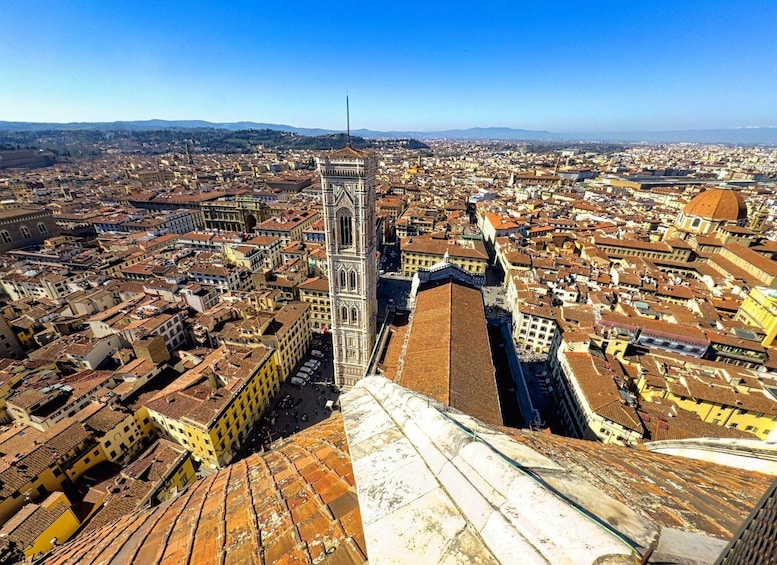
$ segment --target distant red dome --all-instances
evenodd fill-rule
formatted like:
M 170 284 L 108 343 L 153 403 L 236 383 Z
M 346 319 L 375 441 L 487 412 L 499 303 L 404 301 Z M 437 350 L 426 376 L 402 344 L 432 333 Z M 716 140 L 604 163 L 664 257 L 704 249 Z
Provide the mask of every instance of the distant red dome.
M 714 221 L 735 221 L 747 218 L 747 208 L 745 200 L 739 192 L 731 189 L 721 188 L 710 188 L 691 199 L 685 207 L 683 212 L 687 216 L 695 216 Z

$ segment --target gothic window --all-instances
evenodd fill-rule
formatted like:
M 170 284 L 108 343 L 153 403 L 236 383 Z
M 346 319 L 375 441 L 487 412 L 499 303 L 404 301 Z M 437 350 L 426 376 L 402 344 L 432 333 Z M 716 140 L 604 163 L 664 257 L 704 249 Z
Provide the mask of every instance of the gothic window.
M 355 291 L 357 286 L 357 279 L 356 272 L 351 270 L 350 275 L 350 289 L 351 291 Z
M 3 230 L 0 233 L 2 237 L 4 243 L 9 243 L 13 240 L 10 234 L 7 230 Z
M 41 234 L 46 234 L 48 230 L 47 229 L 44 223 L 38 223 L 37 225 L 38 229 Z
M 352 308 L 351 311 L 351 323 L 355 325 L 358 321 L 358 312 L 356 308 Z
M 346 290 L 346 274 L 344 270 L 340 270 L 339 274 L 339 278 L 340 288 L 344 290 L 345 288 Z
M 21 233 L 24 238 L 28 238 L 32 236 L 27 226 L 23 225 L 20 228 Z
M 341 321 L 344 323 L 348 323 L 348 310 L 346 306 L 341 307 Z
M 338 216 L 339 238 L 339 245 L 342 247 L 349 247 L 353 245 L 353 235 L 352 231 L 353 227 L 352 225 L 353 221 L 351 214 L 347 212 L 343 212 Z

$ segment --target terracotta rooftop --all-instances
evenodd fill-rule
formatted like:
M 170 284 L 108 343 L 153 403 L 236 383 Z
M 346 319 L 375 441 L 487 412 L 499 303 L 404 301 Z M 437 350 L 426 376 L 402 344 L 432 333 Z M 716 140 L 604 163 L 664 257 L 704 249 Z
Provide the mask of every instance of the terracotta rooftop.
M 608 363 L 586 353 L 564 352 L 565 357 L 571 369 L 575 381 L 581 390 L 592 411 L 628 429 L 641 433 L 643 429 L 639 418 L 634 407 L 623 403 L 614 378 L 615 376 Z
M 204 564 L 221 563 L 230 564 L 311 563 L 326 560 L 331 563 L 364 563 L 366 551 L 350 456 L 342 416 L 336 416 L 296 435 L 293 439 L 264 454 L 256 454 L 194 484 L 172 503 L 130 514 L 103 528 L 80 536 L 57 551 L 47 563 L 93 563 L 110 564 L 129 563 Z
M 45 533 L 48 528 L 68 510 L 69 506 L 63 499 L 62 492 L 54 492 L 39 504 L 27 504 L 0 528 L 0 536 L 16 543 L 18 548 L 25 549 L 32 545 L 39 536 Z
M 304 282 L 300 284 L 298 288 L 302 290 L 320 291 L 329 293 L 329 282 L 327 278 L 323 277 L 315 277 L 308 279 Z
M 476 259 L 487 261 L 488 255 L 482 242 L 478 241 L 473 241 L 471 247 L 458 244 L 452 240 L 438 239 L 426 235 L 401 238 L 400 247 L 402 252 L 407 252 L 438 255 L 443 255 L 447 252 L 450 257 Z
M 479 290 L 452 282 L 420 291 L 417 296 L 397 382 L 403 386 L 426 395 L 492 424 L 502 424 L 501 411 L 496 387 L 495 372 L 491 354 L 482 296 Z
M 258 345 L 250 348 L 231 346 L 223 346 L 213 352 L 200 364 L 186 372 L 146 402 L 147 408 L 174 419 L 188 419 L 201 424 L 208 425 L 219 415 L 221 410 L 233 401 L 235 393 L 267 360 L 272 354 L 272 350 Z M 215 389 L 209 379 L 212 374 L 216 376 Z
M 634 565 L 651 547 L 656 550 L 646 563 L 712 563 L 773 480 L 767 475 L 695 460 L 523 430 L 495 428 L 379 377 L 367 377 L 340 398 L 344 415 L 336 415 L 276 445 L 270 452 L 255 454 L 190 486 L 173 502 L 127 515 L 97 531 L 84 533 L 55 551 L 47 563 L 363 563 L 368 556 L 373 563 L 602 563 Z
M 777 261 L 772 260 L 745 246 L 737 243 L 731 243 L 724 244 L 724 249 L 734 257 L 740 258 L 750 265 L 755 267 L 770 276 L 777 276 Z
M 719 188 L 710 188 L 690 199 L 683 212 L 689 216 L 698 216 L 707 219 L 719 221 L 734 221 L 747 218 L 747 208 L 745 200 L 741 193 L 735 190 Z
M 727 539 L 732 535 L 772 481 L 772 477 L 758 473 L 719 466 L 710 463 L 615 446 L 577 440 L 522 430 L 502 429 L 511 437 L 550 458 L 609 495 L 629 506 L 661 526 L 677 528 Z
M 358 159 L 363 160 L 368 157 L 368 153 L 364 151 L 355 149 L 349 144 L 342 149 L 331 152 L 328 156 L 331 159 Z

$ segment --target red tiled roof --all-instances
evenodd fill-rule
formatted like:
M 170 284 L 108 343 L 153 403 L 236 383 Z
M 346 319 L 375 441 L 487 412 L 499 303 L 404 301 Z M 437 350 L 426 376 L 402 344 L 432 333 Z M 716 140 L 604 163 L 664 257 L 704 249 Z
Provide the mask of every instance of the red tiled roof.
M 361 517 L 342 417 L 338 415 L 295 436 L 294 440 L 263 454 L 256 454 L 194 484 L 172 503 L 128 515 L 102 529 L 82 535 L 56 551 L 47 563 L 60 564 L 101 562 L 105 564 L 134 563 L 198 564 L 227 563 L 242 564 L 318 562 L 328 555 L 338 563 L 365 563 L 366 556 Z
M 328 155 L 330 159 L 358 159 L 363 160 L 368 157 L 368 153 L 364 151 L 355 149 L 348 143 L 345 148 L 338 150 L 332 152 Z
M 495 371 L 491 355 L 481 291 L 453 283 L 449 283 L 437 287 L 424 290 L 418 293 L 399 384 L 429 396 L 491 424 L 501 424 L 501 412 L 496 388 Z
M 735 190 L 719 188 L 710 188 L 692 198 L 684 208 L 684 213 L 689 216 L 698 216 L 712 220 L 718 220 L 735 221 L 747 217 L 747 208 L 745 200 L 742 194 Z
M 311 290 L 316 291 L 329 292 L 329 282 L 327 278 L 323 277 L 315 277 L 306 280 L 306 281 L 300 284 L 298 288 L 301 290 Z
M 721 466 L 707 462 L 595 442 L 585 441 L 502 427 L 502 432 L 548 457 L 568 470 L 574 470 L 579 477 L 661 526 L 680 529 L 727 539 L 731 537 L 772 481 L 772 477 L 759 473 Z

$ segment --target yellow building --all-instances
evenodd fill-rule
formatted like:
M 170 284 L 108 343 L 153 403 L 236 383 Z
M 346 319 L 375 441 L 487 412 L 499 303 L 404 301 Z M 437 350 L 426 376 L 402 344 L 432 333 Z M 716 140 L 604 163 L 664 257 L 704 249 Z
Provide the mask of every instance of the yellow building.
M 5 462 L 12 463 L 0 468 L 0 525 L 8 520 L 26 503 L 37 499 L 47 493 L 63 490 L 69 480 L 75 480 L 86 470 L 101 460 L 101 452 L 95 441 L 93 433 L 80 422 L 76 422 L 71 418 L 67 418 L 45 432 L 41 432 L 29 426 L 15 425 L 0 436 L 0 452 L 5 453 Z
M 11 417 L 6 408 L 6 400 L 17 385 L 25 378 L 36 372 L 46 371 L 59 372 L 55 363 L 30 369 L 23 362 L 15 361 L 8 359 L 0 359 L 0 422 L 4 423 L 10 421 Z
M 267 408 L 272 397 L 280 388 L 280 379 L 274 351 L 264 346 L 240 347 L 223 345 L 212 353 L 196 367 L 185 373 L 149 400 L 146 407 L 159 435 L 187 448 L 195 459 L 212 468 L 223 467 L 230 462 L 251 428 L 259 419 Z
M 94 431 L 100 451 L 101 458 L 115 463 L 125 463 L 151 443 L 157 433 L 146 408 L 142 406 L 135 412 L 116 406 L 105 406 L 93 405 L 88 408 L 94 411 L 89 417 L 84 419 L 84 423 L 89 429 Z M 92 460 L 86 463 L 94 464 Z
M 260 270 L 263 266 L 264 258 L 264 254 L 258 246 L 233 243 L 234 244 L 224 244 L 221 251 L 222 255 L 227 262 L 240 266 L 252 272 Z
M 550 367 L 553 386 L 553 396 L 559 408 L 559 417 L 566 430 L 572 437 L 625 445 L 634 444 L 643 438 L 643 428 L 635 407 L 624 403 L 611 370 L 606 361 L 582 351 L 567 350 L 563 347 L 559 347 L 550 357 Z M 570 342 L 567 347 L 574 350 Z
M 613 238 L 600 235 L 595 235 L 594 240 L 595 247 L 608 256 L 617 257 L 631 256 L 670 261 L 686 262 L 690 260 L 693 254 L 693 248 L 682 240 L 671 240 L 671 242 L 656 242 Z
M 403 238 L 400 243 L 401 259 L 401 271 L 403 276 L 412 277 L 421 268 L 428 268 L 442 261 L 447 254 L 449 262 L 456 265 L 471 274 L 484 276 L 488 265 L 488 255 L 483 243 L 477 240 L 457 241 L 434 237 L 427 235 Z
M 321 277 L 315 277 L 304 282 L 298 287 L 301 301 L 310 304 L 310 326 L 312 331 L 317 332 L 321 332 L 326 328 L 331 328 L 332 323 L 331 314 L 331 303 L 329 291 L 329 282 L 327 278 Z
M 756 287 L 751 289 L 748 295 L 741 305 L 734 319 L 756 327 L 766 333 L 761 343 L 764 347 L 768 347 L 774 344 L 775 338 L 777 338 L 777 290 L 765 287 Z
M 111 253 L 116 256 L 114 260 L 99 269 L 100 274 L 104 275 L 111 278 L 121 278 L 123 270 L 147 259 L 149 255 L 144 251 L 139 250 L 123 253 Z
M 195 468 L 189 450 L 175 443 L 162 439 L 155 442 L 132 463 L 123 469 L 121 473 L 122 478 L 133 481 L 142 481 L 148 485 L 146 494 L 139 502 L 140 507 L 151 501 L 155 505 L 171 499 L 184 490 L 186 486 L 197 480 Z
M 671 399 L 680 409 L 695 413 L 705 422 L 752 433 L 764 441 L 777 425 L 777 400 L 770 392 L 763 388 L 756 378 L 747 379 L 729 375 L 726 371 L 720 370 L 715 374 L 709 370 L 685 367 L 674 368 L 662 378 L 642 374 L 637 381 L 637 389 L 641 397 L 649 401 L 656 397 Z
M 107 459 L 103 450 L 97 447 L 86 452 L 81 453 L 64 469 L 67 477 L 74 482 L 85 473 L 97 465 L 106 461 Z
M 183 491 L 188 485 L 194 483 L 197 479 L 195 467 L 188 451 L 185 451 L 181 456 L 180 460 L 173 469 L 160 483 L 157 491 L 155 492 L 154 497 L 161 503 L 173 498 Z
M 259 345 L 274 349 L 281 381 L 291 376 L 291 371 L 302 358 L 310 347 L 311 331 L 310 313 L 311 305 L 304 302 L 291 302 L 272 312 L 259 312 L 242 320 L 226 323 L 220 332 L 213 333 L 219 343 L 231 345 L 251 347 Z
M 35 348 L 36 344 L 34 337 L 40 323 L 38 320 L 33 320 L 26 316 L 23 316 L 13 321 L 11 328 L 14 332 L 20 344 L 25 350 Z
M 17 555 L 21 553 L 28 559 L 46 553 L 54 544 L 61 544 L 68 540 L 79 528 L 80 524 L 71 507 L 70 502 L 63 492 L 53 492 L 39 504 L 27 504 L 10 520 L 0 528 L 0 536 L 14 545 Z
M 727 243 L 721 249 L 719 253 L 720 257 L 731 262 L 735 266 L 743 270 L 754 278 L 764 287 L 777 288 L 777 261 L 771 259 L 746 246 L 736 243 Z M 719 271 L 726 271 L 722 274 L 727 274 L 726 269 L 722 265 L 717 265 Z
M 91 513 L 83 519 L 82 535 L 88 535 L 97 529 L 113 523 L 118 518 L 130 512 L 150 507 L 155 507 L 177 497 L 190 485 L 197 481 L 196 471 L 190 452 L 184 447 L 174 442 L 161 439 L 156 441 L 110 481 L 104 481 L 90 487 L 85 497 L 93 504 Z

